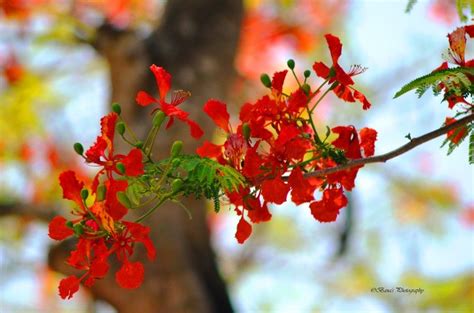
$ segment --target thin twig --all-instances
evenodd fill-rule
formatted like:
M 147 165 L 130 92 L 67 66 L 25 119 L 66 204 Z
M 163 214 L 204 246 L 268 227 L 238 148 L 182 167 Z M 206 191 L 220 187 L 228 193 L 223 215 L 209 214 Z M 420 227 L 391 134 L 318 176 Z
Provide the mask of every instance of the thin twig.
M 327 175 L 358 166 L 360 166 L 371 163 L 385 162 L 409 151 L 422 144 L 438 137 L 450 131 L 474 121 L 474 114 L 471 114 L 455 122 L 437 129 L 419 137 L 413 138 L 406 144 L 396 149 L 384 154 L 366 158 L 355 159 L 344 164 L 329 168 L 318 170 L 304 174 L 305 177 L 318 177 Z

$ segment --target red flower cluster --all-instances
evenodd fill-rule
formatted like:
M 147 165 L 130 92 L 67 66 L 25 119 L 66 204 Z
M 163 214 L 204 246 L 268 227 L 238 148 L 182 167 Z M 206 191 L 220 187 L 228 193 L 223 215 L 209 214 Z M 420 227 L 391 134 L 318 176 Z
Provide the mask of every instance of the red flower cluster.
M 271 92 L 256 102 L 244 104 L 240 112 L 240 123 L 234 131 L 230 125 L 229 116 L 225 104 L 216 100 L 208 100 L 203 109 L 226 134 L 226 141 L 221 146 L 206 142 L 196 151 L 202 157 L 214 158 L 221 163 L 231 166 L 242 174 L 246 179 L 248 186 L 236 192 L 227 193 L 228 201 L 235 206 L 240 219 L 237 226 L 236 238 L 241 244 L 251 235 L 252 227 L 246 217 L 253 223 L 270 221 L 269 203 L 282 204 L 290 197 L 295 204 L 309 203 L 313 216 L 321 222 L 330 222 L 335 220 L 341 208 L 348 204 L 343 189 L 351 190 L 359 167 L 318 178 L 307 178 L 303 173 L 335 166 L 347 159 L 356 159 L 373 155 L 377 132 L 373 129 L 365 128 L 358 134 L 353 126 L 332 128 L 333 133 L 338 134 L 338 138 L 330 144 L 320 140 L 313 123 L 310 108 L 313 100 L 319 95 L 319 91 L 313 92 L 302 86 L 287 96 L 283 91 L 283 86 L 287 71 L 274 73 L 271 83 Z M 333 59 L 333 65 L 330 69 L 322 63 L 315 63 L 314 69 L 319 76 L 329 81 L 337 95 L 350 102 L 353 97 L 360 99 L 366 110 L 370 105 L 363 95 L 352 88 L 352 74 L 347 74 L 337 63 L 342 48 L 338 38 L 331 35 L 326 35 Z M 315 199 L 315 190 L 323 191 L 323 198 L 319 201 Z
M 333 62 L 331 68 L 317 61 L 313 67 L 317 75 L 326 80 L 321 86 L 313 91 L 306 81 L 311 71 L 305 71 L 305 82 L 288 95 L 282 90 L 288 70 L 275 73 L 272 80 L 267 76 L 262 80 L 271 92 L 254 103 L 245 103 L 240 112 L 240 123 L 235 129 L 231 126 L 230 117 L 225 104 L 217 100 L 209 100 L 204 106 L 204 111 L 226 135 L 224 144 L 218 145 L 206 141 L 197 151 L 198 155 L 216 159 L 219 163 L 231 166 L 245 178 L 246 184 L 237 190 L 225 191 L 230 203 L 234 205 L 240 218 L 237 226 L 236 239 L 242 244 L 252 233 L 252 223 L 266 222 L 272 218 L 268 204 L 283 204 L 289 197 L 296 205 L 308 203 L 313 217 L 321 222 L 333 222 L 347 202 L 343 190 L 352 190 L 360 166 L 321 177 L 310 177 L 305 173 L 337 166 L 351 159 L 357 159 L 373 155 L 377 133 L 374 129 L 364 128 L 358 132 L 353 126 L 339 126 L 332 129 L 334 137 L 330 137 L 330 129 L 323 140 L 318 133 L 312 117 L 313 111 L 324 96 L 331 90 L 346 101 L 353 102 L 357 98 L 366 110 L 371 106 L 365 96 L 353 88 L 352 76 L 361 73 L 360 69 L 346 73 L 338 63 L 342 46 L 338 38 L 331 35 L 326 35 Z M 200 127 L 189 118 L 189 114 L 177 107 L 189 97 L 189 92 L 175 91 L 170 100 L 166 99 L 171 87 L 171 75 L 162 68 L 152 64 L 150 68 L 155 77 L 159 96 L 155 98 L 144 91 L 137 93 L 136 102 L 142 106 L 157 104 L 160 111 L 154 118 L 153 127 L 145 143 L 127 141 L 134 146 L 127 154 L 116 154 L 114 147 L 115 128 L 122 137 L 125 132 L 125 126 L 119 119 L 120 107 L 113 107 L 114 111 L 101 119 L 101 134 L 85 153 L 80 143 L 75 145 L 75 149 L 88 163 L 100 167 L 89 188 L 71 171 L 63 172 L 59 178 L 64 198 L 74 202 L 73 219 L 69 221 L 61 216 L 54 217 L 49 226 L 49 236 L 56 240 L 63 240 L 74 235 L 79 239 L 76 248 L 67 260 L 68 265 L 85 272 L 79 277 L 72 275 L 60 281 L 59 293 L 62 298 L 71 298 L 78 289 L 80 282 L 89 287 L 98 279 L 103 278 L 109 271 L 109 257 L 114 254 L 122 266 L 115 274 L 116 282 L 124 288 L 138 288 L 144 279 L 143 263 L 130 261 L 135 242 L 144 244 L 149 260 L 155 259 L 155 249 L 149 237 L 150 229 L 140 224 L 122 220 L 129 210 L 118 199 L 125 203 L 130 202 L 125 193 L 131 179 L 144 178 L 148 167 L 144 166 L 143 159 L 145 153 L 148 166 L 154 164 L 149 153 L 164 116 L 169 118 L 167 129 L 177 119 L 187 124 L 192 137 L 199 138 L 203 133 Z M 173 177 L 164 170 L 160 182 Z M 318 190 L 323 194 L 319 200 L 314 196 Z M 295 63 L 291 60 L 288 67 L 293 71 Z M 164 183 L 165 188 L 174 187 L 171 183 Z M 327 89 L 323 94 L 321 90 L 327 82 Z M 150 192 L 159 194 L 153 187 Z M 149 210 L 142 218 L 153 212 Z M 145 177 L 158 175 L 154 173 Z
M 460 67 L 473 68 L 474 66 L 474 59 L 468 60 L 465 59 L 465 53 L 467 37 L 472 38 L 474 37 L 474 25 L 469 25 L 458 28 L 454 31 L 448 34 L 448 38 L 450 47 L 448 51 L 448 61 L 451 63 Z M 473 103 L 468 102 L 466 98 L 468 96 L 461 94 L 453 94 L 449 87 L 442 83 L 438 85 L 438 89 L 444 91 L 444 99 L 448 102 L 448 106 L 451 110 L 458 104 L 465 107 L 467 112 L 474 108 Z M 447 135 L 448 140 L 457 145 L 468 134 L 468 130 L 466 124 L 458 129 L 448 132 Z M 448 63 L 446 60 L 438 67 L 433 72 L 449 69 Z M 456 118 L 447 117 L 444 124 L 448 125 L 456 121 Z M 474 83 L 474 76 L 472 75 L 466 74 L 471 83 Z
M 49 236 L 56 240 L 63 240 L 73 235 L 79 238 L 76 248 L 67 260 L 68 265 L 86 272 L 79 278 L 73 275 L 61 280 L 59 287 L 59 294 L 63 299 L 70 298 L 78 291 L 81 282 L 88 287 L 92 286 L 96 280 L 104 277 L 109 270 L 108 257 L 114 253 L 122 265 L 115 275 L 117 283 L 124 288 L 136 288 L 140 286 L 143 280 L 144 266 L 139 262 L 130 262 L 129 257 L 133 252 L 133 243 L 140 242 L 144 244 L 148 252 L 149 259 L 153 260 L 156 254 L 152 243 L 148 236 L 150 229 L 142 225 L 121 220 L 127 212 L 127 208 L 118 201 L 117 194 L 126 190 L 128 183 L 125 179 L 114 179 L 113 173 L 120 175 L 135 176 L 144 174 L 141 149 L 132 149 L 127 155 L 115 154 L 113 145 L 115 128 L 118 117 L 116 113 L 112 113 L 101 119 L 102 133 L 92 147 L 85 152 L 86 162 L 95 164 L 101 167 L 94 179 L 90 188 L 86 188 L 83 182 L 77 179 L 75 172 L 71 171 L 66 171 L 61 174 L 59 179 L 63 192 L 63 198 L 74 201 L 75 206 L 71 213 L 76 217 L 70 221 L 61 216 L 56 217 L 49 223 Z M 123 171 L 118 168 L 120 163 Z M 105 181 L 100 181 L 103 176 Z

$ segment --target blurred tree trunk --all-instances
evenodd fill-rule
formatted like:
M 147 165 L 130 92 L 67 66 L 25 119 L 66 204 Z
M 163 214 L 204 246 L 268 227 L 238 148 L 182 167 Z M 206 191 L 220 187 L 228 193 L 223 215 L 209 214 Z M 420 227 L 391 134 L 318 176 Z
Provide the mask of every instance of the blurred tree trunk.
M 103 26 L 99 31 L 95 47 L 106 59 L 110 65 L 111 101 L 121 103 L 125 120 L 140 134 L 145 133 L 150 122 L 149 112 L 138 107 L 135 102 L 135 96 L 138 90 L 146 90 L 156 94 L 157 90 L 149 66 L 153 63 L 166 68 L 173 75 L 173 88 L 192 91 L 193 95 L 184 108 L 204 129 L 208 139 L 213 130 L 212 122 L 200 112 L 207 98 L 213 97 L 224 100 L 234 74 L 233 66 L 243 10 L 241 0 L 169 0 L 158 28 L 147 38 L 142 38 L 135 33 L 116 30 L 109 26 Z M 93 297 L 106 301 L 123 313 L 174 312 L 231 312 L 232 308 L 225 285 L 218 271 L 210 241 L 206 217 L 206 205 L 204 201 L 191 199 L 184 202 L 193 215 L 191 221 L 183 209 L 175 204 L 168 204 L 159 209 L 147 222 L 152 229 L 152 238 L 157 248 L 157 260 L 153 262 L 145 261 L 144 250 L 139 250 L 136 257 L 144 260 L 146 275 L 144 284 L 137 290 L 123 290 L 117 286 L 112 275 L 97 283 L 92 290 Z M 200 143 L 190 138 L 187 126 L 177 122 L 168 131 L 159 133 L 154 154 L 158 157 L 166 156 L 174 139 L 184 139 L 186 152 L 192 153 Z M 56 270 L 69 274 L 70 270 L 63 262 L 68 253 L 59 247 L 50 252 L 50 264 Z

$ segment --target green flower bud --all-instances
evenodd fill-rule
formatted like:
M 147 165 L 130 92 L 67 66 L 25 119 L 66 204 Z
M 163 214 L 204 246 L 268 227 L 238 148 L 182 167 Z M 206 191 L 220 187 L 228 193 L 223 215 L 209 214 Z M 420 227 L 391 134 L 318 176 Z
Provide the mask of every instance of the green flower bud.
M 180 140 L 176 140 L 173 144 L 171 148 L 171 156 L 172 158 L 177 157 L 180 153 L 182 149 L 183 145 L 183 142 Z
M 244 123 L 242 126 L 242 131 L 243 135 L 246 140 L 249 140 L 251 132 L 250 125 L 249 127 L 248 123 Z
M 163 111 L 159 111 L 154 115 L 152 123 L 154 127 L 160 128 L 162 124 L 166 117 L 165 113 Z
M 134 145 L 135 147 L 141 149 L 143 146 L 143 142 L 141 141 L 137 141 Z
M 80 193 L 81 197 L 84 201 L 88 198 L 89 193 L 87 189 L 82 189 Z
M 184 182 L 183 181 L 183 180 L 178 178 L 174 180 L 171 185 L 172 192 L 178 192 L 181 188 L 182 187 Z
M 125 132 L 125 124 L 122 122 L 118 122 L 116 125 L 116 129 L 118 133 L 122 136 Z
M 119 116 L 121 113 L 121 106 L 117 103 L 113 103 L 112 106 L 112 111 L 118 114 Z
M 117 170 L 122 174 L 125 174 L 125 167 L 123 163 L 119 162 L 116 165 Z
M 84 231 L 83 226 L 79 223 L 78 223 L 73 226 L 73 230 L 76 236 L 78 236 L 78 237 L 84 233 Z
M 301 87 L 307 96 L 308 95 L 309 95 L 311 90 L 309 89 L 311 89 L 309 85 L 305 83 L 305 85 L 304 83 Z
M 290 59 L 287 61 L 287 65 L 292 71 L 295 67 L 295 61 L 293 59 Z
M 81 143 L 75 143 L 73 146 L 74 149 L 76 153 L 82 156 L 84 151 L 84 149 Z
M 260 79 L 263 85 L 268 88 L 271 88 L 271 80 L 269 76 L 267 75 L 269 74 L 262 74 L 260 77 Z
M 125 193 L 126 192 L 118 192 L 117 194 L 117 198 L 121 204 L 128 208 L 131 208 L 132 206 L 132 205 L 129 199 Z
M 311 75 L 311 71 L 309 70 L 305 70 L 304 73 L 304 77 L 307 78 Z
M 67 221 L 66 224 L 67 227 L 71 229 L 74 229 L 74 225 L 72 221 Z
M 106 192 L 106 186 L 102 184 L 98 186 L 96 194 L 96 199 L 97 201 L 101 201 L 105 200 Z

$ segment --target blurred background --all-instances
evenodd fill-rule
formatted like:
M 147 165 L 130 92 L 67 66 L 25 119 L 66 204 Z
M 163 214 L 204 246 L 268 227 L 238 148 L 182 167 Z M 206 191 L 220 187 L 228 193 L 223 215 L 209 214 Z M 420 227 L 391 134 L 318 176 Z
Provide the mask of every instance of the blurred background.
M 147 282 L 134 292 L 113 289 L 113 277 L 88 292 L 84 287 L 72 300 L 62 301 L 57 294 L 58 281 L 69 273 L 64 268 L 64 246 L 57 246 L 47 236 L 47 221 L 57 214 L 67 214 L 69 204 L 62 200 L 57 177 L 61 171 L 72 168 L 85 178 L 94 173 L 73 153 L 72 144 L 81 141 L 87 148 L 99 133 L 99 118 L 107 112 L 112 101 L 121 102 L 127 120 L 138 133 L 143 132 L 146 115 L 137 111 L 134 96 L 139 89 L 156 91 L 148 66 L 153 63 L 166 67 L 173 76 L 174 88 L 192 91 L 192 103 L 184 105 L 201 124 L 210 124 L 199 110 L 209 97 L 225 100 L 234 114 L 245 101 L 254 101 L 266 91 L 259 81 L 260 73 L 284 69 L 288 58 L 295 59 L 300 74 L 317 60 L 327 62 L 330 58 L 323 34 L 332 33 L 343 41 L 342 67 L 359 64 L 369 69 L 354 80 L 372 103 L 371 111 L 329 96 L 318 108 L 316 118 L 320 127 L 351 124 L 377 129 L 376 155 L 387 152 L 407 142 L 406 134 L 417 136 L 440 127 L 446 116 L 453 116 L 446 103 L 428 94 L 418 100 L 414 93 L 392 100 L 394 93 L 407 82 L 438 67 L 448 47 L 447 34 L 462 25 L 453 0 L 417 0 L 409 14 L 405 12 L 408 0 L 243 0 L 167 0 L 111 0 L 0 0 L 0 312 L 229 312 L 229 298 L 235 312 L 474 312 L 474 170 L 468 163 L 466 142 L 448 157 L 438 138 L 385 164 L 369 165 L 360 171 L 349 204 L 335 223 L 321 224 L 313 219 L 307 207 L 288 204 L 272 207 L 273 221 L 255 226 L 253 236 L 242 246 L 234 238 L 237 215 L 225 208 L 216 216 L 208 204 L 196 202 L 193 221 L 182 217 L 172 206 L 151 225 L 158 248 L 156 264 L 147 264 Z M 422 294 L 370 292 L 375 287 L 423 288 Z M 160 138 L 162 151 L 181 134 L 179 129 Z M 173 232 L 160 231 L 160 222 L 173 223 Z M 473 44 L 468 42 L 467 51 L 472 59 Z M 199 143 L 189 143 L 188 153 Z

